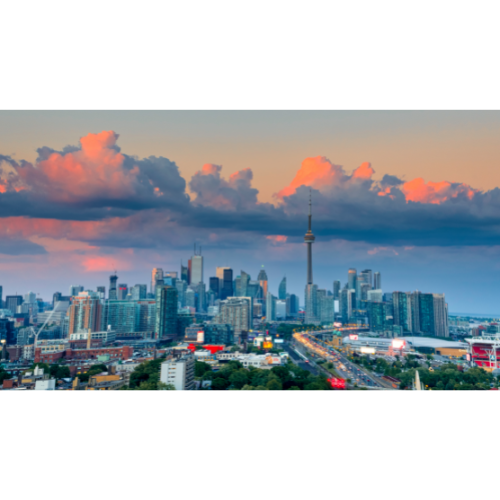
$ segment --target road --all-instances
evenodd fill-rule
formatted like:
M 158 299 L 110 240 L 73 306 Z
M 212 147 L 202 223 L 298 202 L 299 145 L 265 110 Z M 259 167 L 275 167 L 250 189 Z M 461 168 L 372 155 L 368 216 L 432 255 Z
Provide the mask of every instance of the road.
M 310 343 L 320 349 L 322 353 L 321 356 L 334 364 L 335 370 L 342 378 L 351 380 L 351 384 L 356 383 L 358 387 L 365 387 L 371 389 L 389 389 L 388 385 L 384 384 L 368 371 L 352 363 L 342 354 L 331 347 L 312 336 L 308 335 L 308 339 Z
M 315 376 L 319 374 L 319 372 L 310 362 L 308 363 L 296 353 L 294 349 L 286 342 L 283 346 L 284 350 L 289 354 L 295 364 L 304 369 L 308 371 Z

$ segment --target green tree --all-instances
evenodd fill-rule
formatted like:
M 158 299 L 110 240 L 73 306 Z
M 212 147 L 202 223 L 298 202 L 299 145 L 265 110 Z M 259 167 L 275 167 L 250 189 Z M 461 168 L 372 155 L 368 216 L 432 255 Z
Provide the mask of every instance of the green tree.
M 176 390 L 174 385 L 172 384 L 167 384 L 160 381 L 160 382 L 157 383 L 157 390 Z
M 197 361 L 195 363 L 195 376 L 198 377 L 203 377 L 204 374 L 208 371 L 212 371 L 212 368 L 208 363 Z
M 229 387 L 230 383 L 227 379 L 219 377 L 215 378 L 212 382 L 212 387 L 211 385 L 212 390 L 225 390 Z
M 246 385 L 248 384 L 249 380 L 248 370 L 242 369 L 240 369 L 235 371 L 231 374 L 229 378 L 229 383 L 230 381 L 231 385 L 237 389 L 241 389 Z
M 279 380 L 272 378 L 274 379 L 270 379 L 267 383 L 266 386 L 268 390 L 282 390 L 282 388 L 283 388 L 281 383 Z

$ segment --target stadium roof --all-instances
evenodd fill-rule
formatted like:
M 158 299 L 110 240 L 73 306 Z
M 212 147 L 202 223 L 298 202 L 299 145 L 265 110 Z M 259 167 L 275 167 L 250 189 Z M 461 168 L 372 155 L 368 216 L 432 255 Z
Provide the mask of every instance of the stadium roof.
M 416 337 L 411 336 L 407 337 L 400 337 L 410 343 L 414 347 L 426 347 L 437 348 L 441 347 L 454 348 L 459 348 L 466 349 L 468 346 L 468 344 L 464 342 L 448 341 L 440 339 L 431 338 L 423 337 Z

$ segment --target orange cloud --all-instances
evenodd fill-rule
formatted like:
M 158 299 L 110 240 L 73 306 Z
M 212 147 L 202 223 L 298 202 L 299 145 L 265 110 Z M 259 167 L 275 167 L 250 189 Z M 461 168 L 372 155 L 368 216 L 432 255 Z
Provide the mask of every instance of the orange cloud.
M 269 235 L 265 237 L 272 242 L 274 244 L 279 244 L 286 243 L 288 237 L 284 235 Z
M 352 172 L 351 176 L 347 175 L 342 166 L 334 164 L 324 156 L 319 156 L 312 158 L 306 158 L 302 163 L 295 177 L 289 185 L 274 195 L 279 199 L 294 194 L 300 186 L 308 186 L 321 191 L 327 190 L 337 186 L 346 186 L 359 181 L 370 180 L 374 172 L 370 164 L 366 162 Z
M 439 182 L 431 182 L 425 183 L 424 178 L 416 178 L 408 182 L 404 183 L 401 189 L 405 196 L 407 201 L 426 203 L 439 204 L 451 198 L 457 197 L 462 194 L 466 195 L 470 200 L 477 191 L 465 184 L 458 184 L 445 181 Z
M 118 268 L 124 271 L 124 262 L 117 259 L 113 257 L 97 256 L 93 256 L 91 257 L 87 257 L 83 260 L 82 264 L 86 272 L 95 272 L 112 271 Z M 128 268 L 128 265 L 125 267 Z

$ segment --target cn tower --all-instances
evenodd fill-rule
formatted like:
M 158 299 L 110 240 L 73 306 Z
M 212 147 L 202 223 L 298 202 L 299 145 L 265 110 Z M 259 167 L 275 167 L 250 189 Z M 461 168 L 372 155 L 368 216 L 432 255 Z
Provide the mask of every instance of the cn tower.
M 311 230 L 312 215 L 311 210 L 311 190 L 310 192 L 309 207 L 308 226 L 308 230 L 304 237 L 304 241 L 307 245 L 307 285 L 313 285 L 312 262 L 312 244 L 315 240 L 315 237 Z

